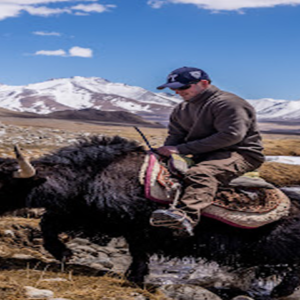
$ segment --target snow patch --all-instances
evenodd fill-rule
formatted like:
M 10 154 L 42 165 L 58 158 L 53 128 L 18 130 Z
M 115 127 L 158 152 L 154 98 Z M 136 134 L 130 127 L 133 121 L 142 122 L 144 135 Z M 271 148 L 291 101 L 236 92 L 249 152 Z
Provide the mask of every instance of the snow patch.
M 300 165 L 300 156 L 266 156 L 266 161 L 270 162 L 274 162 L 288 164 L 296 165 Z

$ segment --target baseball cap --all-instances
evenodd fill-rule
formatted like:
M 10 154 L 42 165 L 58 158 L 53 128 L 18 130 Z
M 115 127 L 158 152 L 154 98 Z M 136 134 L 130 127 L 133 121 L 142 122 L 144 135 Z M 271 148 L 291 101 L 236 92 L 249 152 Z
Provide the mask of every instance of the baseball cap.
M 186 85 L 203 80 L 208 80 L 210 81 L 208 74 L 204 71 L 198 68 L 190 67 L 183 67 L 175 70 L 170 73 L 167 78 L 167 83 L 157 87 L 157 89 L 162 89 L 166 88 L 166 87 L 175 89 L 180 88 Z

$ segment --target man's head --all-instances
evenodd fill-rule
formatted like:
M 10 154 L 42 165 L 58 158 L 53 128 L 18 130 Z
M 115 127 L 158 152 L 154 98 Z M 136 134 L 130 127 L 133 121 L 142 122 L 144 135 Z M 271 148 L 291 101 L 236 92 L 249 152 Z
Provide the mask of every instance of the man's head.
M 189 100 L 204 91 L 209 85 L 211 81 L 207 73 L 200 69 L 191 67 L 183 67 L 172 71 L 168 76 L 167 81 L 168 82 L 156 88 L 158 89 L 163 89 L 167 87 L 173 90 L 178 94 L 185 100 Z

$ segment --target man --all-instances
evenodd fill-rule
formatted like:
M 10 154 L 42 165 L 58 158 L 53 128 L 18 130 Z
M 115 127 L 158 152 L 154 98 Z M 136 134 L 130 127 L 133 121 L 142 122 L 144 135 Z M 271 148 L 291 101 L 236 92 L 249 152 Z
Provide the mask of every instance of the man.
M 252 171 L 260 166 L 264 160 L 261 137 L 257 128 L 256 114 L 253 107 L 243 99 L 233 94 L 223 91 L 212 85 L 208 74 L 201 69 L 190 67 L 183 67 L 172 71 L 169 75 L 166 83 L 158 87 L 158 89 L 169 88 L 181 96 L 184 101 L 175 107 L 170 117 L 168 136 L 163 146 L 157 149 L 158 153 L 167 157 L 173 154 L 192 155 L 196 164 L 188 169 L 184 177 L 185 190 L 177 207 L 166 210 L 161 209 L 153 212 L 150 222 L 155 226 L 162 226 L 174 228 L 182 235 L 193 235 L 193 228 L 200 221 L 201 210 L 212 203 L 219 185 L 226 185 L 233 179 L 247 172 Z

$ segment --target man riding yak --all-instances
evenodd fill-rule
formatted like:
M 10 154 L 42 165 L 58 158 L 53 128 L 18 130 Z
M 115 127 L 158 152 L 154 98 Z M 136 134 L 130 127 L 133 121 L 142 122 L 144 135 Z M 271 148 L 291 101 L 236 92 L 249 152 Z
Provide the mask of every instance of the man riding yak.
M 258 129 L 255 110 L 248 102 L 234 94 L 223 91 L 211 84 L 211 80 L 207 73 L 200 69 L 192 67 L 182 67 L 171 72 L 168 76 L 166 83 L 158 87 L 158 89 L 170 88 L 185 100 L 175 107 L 170 117 L 168 135 L 163 146 L 156 149 L 160 155 L 168 157 L 178 157 L 178 155 L 191 155 L 195 164 L 188 169 L 183 178 L 185 190 L 178 204 L 168 209 L 159 209 L 153 212 L 151 219 L 151 225 L 168 227 L 176 230 L 178 235 L 193 235 L 193 229 L 200 220 L 201 211 L 212 203 L 219 186 L 228 184 L 231 180 L 256 169 L 264 162 L 263 147 Z

